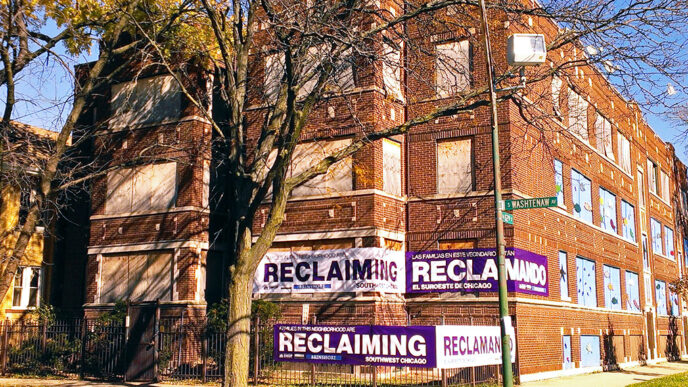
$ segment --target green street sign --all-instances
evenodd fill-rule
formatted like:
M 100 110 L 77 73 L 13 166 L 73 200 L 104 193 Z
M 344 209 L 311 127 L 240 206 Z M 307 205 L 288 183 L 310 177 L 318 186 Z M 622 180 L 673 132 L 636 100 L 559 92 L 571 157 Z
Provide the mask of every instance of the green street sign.
M 504 223 L 508 224 L 513 225 L 513 220 L 514 222 L 513 215 L 511 214 L 506 212 L 502 212 L 502 219 Z
M 508 211 L 522 209 L 542 208 L 549 207 L 553 207 L 557 206 L 557 197 L 547 197 L 543 198 L 520 199 L 512 200 L 504 200 L 504 209 Z

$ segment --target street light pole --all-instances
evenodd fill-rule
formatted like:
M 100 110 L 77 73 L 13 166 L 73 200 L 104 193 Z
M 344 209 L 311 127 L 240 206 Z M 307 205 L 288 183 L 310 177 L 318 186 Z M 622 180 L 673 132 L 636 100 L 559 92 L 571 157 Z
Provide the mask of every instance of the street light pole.
M 503 387 L 513 387 L 513 375 L 509 331 L 511 324 L 508 308 L 506 271 L 505 264 L 505 248 L 504 229 L 501 205 L 502 200 L 501 187 L 501 178 L 497 100 L 494 82 L 494 70 L 491 52 L 485 0 L 480 0 L 481 21 L 484 39 L 486 65 L 489 88 L 491 112 L 492 134 L 492 148 L 493 160 L 496 237 L 499 295 L 499 306 L 502 347 L 502 365 Z

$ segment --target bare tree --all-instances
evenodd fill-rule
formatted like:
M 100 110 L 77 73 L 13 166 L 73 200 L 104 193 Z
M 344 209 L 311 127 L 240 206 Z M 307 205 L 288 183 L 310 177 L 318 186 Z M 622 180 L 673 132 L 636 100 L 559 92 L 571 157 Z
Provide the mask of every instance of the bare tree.
M 230 299 L 225 384 L 240 387 L 247 384 L 251 290 L 253 274 L 259 262 L 270 247 L 284 219 L 285 208 L 293 190 L 317 176 L 324 175 L 334 165 L 378 139 L 406 133 L 411 129 L 444 116 L 475 112 L 488 105 L 485 79 L 472 74 L 455 55 L 444 56 L 428 43 L 438 36 L 463 34 L 475 50 L 480 50 L 476 1 L 435 0 L 425 1 L 343 1 L 297 2 L 287 0 L 218 2 L 201 1 L 194 10 L 194 19 L 209 42 L 195 54 L 207 59 L 217 78 L 213 112 L 205 110 L 224 151 L 220 160 L 225 183 L 224 200 L 230 205 L 221 238 L 228 245 L 230 278 L 227 291 Z M 508 88 L 498 97 L 517 106 L 529 129 L 541 134 L 540 144 L 551 138 L 554 131 L 550 121 L 562 112 L 541 109 L 552 104 L 551 84 L 554 78 L 580 84 L 579 70 L 591 77 L 605 78 L 628 98 L 641 96 L 644 108 L 666 107 L 666 82 L 678 84 L 686 67 L 686 2 L 664 1 L 614 2 L 555 0 L 539 3 L 524 1 L 496 1 L 488 4 L 492 30 L 513 24 L 526 32 L 535 26 L 548 32 L 548 48 L 552 54 L 548 65 L 528 71 L 527 92 L 514 87 L 519 69 L 499 64 L 496 72 L 500 87 Z M 439 94 L 434 77 L 413 66 L 423 60 L 435 60 L 467 78 L 447 80 L 448 96 L 423 113 L 382 127 L 358 120 L 356 98 L 362 86 L 380 88 L 390 100 L 403 105 L 406 95 L 418 95 L 417 89 L 425 87 L 433 97 Z M 343 106 L 351 113 L 348 119 L 355 127 L 353 140 L 325 154 L 297 173 L 291 173 L 297 143 L 304 140 L 327 141 L 338 131 L 321 131 L 310 121 L 312 114 L 325 106 Z M 162 65 L 183 84 L 170 58 L 154 39 L 146 36 Z M 260 233 L 255 236 L 253 226 L 258 210 L 267 206 L 267 219 Z M 191 92 L 184 93 L 200 109 L 206 109 Z M 414 84 L 414 94 L 405 89 Z M 387 77 L 399 82 L 385 83 Z

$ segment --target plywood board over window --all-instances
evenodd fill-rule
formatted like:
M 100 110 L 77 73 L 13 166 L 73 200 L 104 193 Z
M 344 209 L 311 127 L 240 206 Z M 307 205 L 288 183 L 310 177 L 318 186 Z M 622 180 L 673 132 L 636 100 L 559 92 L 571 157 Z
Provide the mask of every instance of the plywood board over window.
M 472 143 L 471 139 L 453 139 L 449 140 L 438 141 L 437 146 L 437 192 L 440 194 L 460 193 L 465 194 L 473 190 L 473 174 Z
M 401 51 L 397 48 L 385 43 L 383 46 L 383 66 L 382 70 L 384 87 L 387 94 L 392 97 L 402 101 L 401 82 Z
M 328 194 L 351 191 L 353 187 L 352 157 L 349 156 L 332 165 L 325 174 L 316 177 L 295 188 L 292 192 L 292 196 L 307 196 Z M 314 166 L 326 157 L 335 153 L 351 143 L 351 139 L 342 139 L 329 141 L 323 140 L 312 142 L 298 144 L 293 152 L 291 167 L 288 172 L 288 176 L 295 176 L 305 171 Z
M 568 130 L 576 136 L 585 141 L 589 140 L 587 116 L 588 102 L 581 96 L 572 90 L 569 90 L 568 99 L 568 107 L 569 111 L 568 116 Z
M 115 129 L 124 128 L 133 125 L 139 125 L 152 124 L 172 121 L 180 118 L 182 96 L 180 86 L 171 74 L 138 79 L 133 81 L 116 84 L 111 87 L 111 97 L 110 101 L 111 115 L 109 127 Z
M 388 139 L 384 139 L 382 143 L 383 151 L 383 190 L 388 193 L 399 196 L 402 194 L 401 178 L 402 174 L 401 165 L 401 144 L 397 142 Z
M 436 92 L 438 97 L 443 98 L 467 90 L 470 86 L 471 73 L 470 70 L 471 59 L 470 52 L 470 44 L 468 40 L 444 43 L 436 45 L 435 71 L 436 83 Z
M 171 162 L 154 164 L 133 168 L 125 168 L 108 173 L 107 180 L 107 191 L 105 207 L 106 214 L 116 214 L 169 209 L 175 205 L 177 189 L 176 178 L 176 162 Z
M 612 134 L 611 123 L 604 117 L 598 113 L 596 117 L 595 126 L 595 131 L 596 149 L 607 157 L 613 160 L 615 159 L 612 147 Z
M 477 244 L 475 240 L 470 239 L 466 240 L 446 240 L 438 241 L 438 250 L 450 250 L 467 249 L 471 249 L 475 248 Z
M 137 254 L 104 255 L 101 260 L 100 303 L 110 303 L 123 300 L 140 301 L 152 301 L 159 300 L 172 301 L 172 252 L 155 251 Z

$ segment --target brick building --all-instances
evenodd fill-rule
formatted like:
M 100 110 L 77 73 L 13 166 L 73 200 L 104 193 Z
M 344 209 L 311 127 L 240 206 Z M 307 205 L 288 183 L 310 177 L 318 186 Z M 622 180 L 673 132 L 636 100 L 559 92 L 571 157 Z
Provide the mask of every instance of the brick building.
M 542 296 L 510 291 L 509 307 L 517 337 L 517 371 L 522 381 L 608 368 L 616 365 L 668 358 L 667 343 L 678 342 L 681 354 L 685 354 L 684 320 L 669 317 L 682 315 L 681 301 L 667 286 L 684 271 L 686 192 L 685 168 L 677 159 L 672 146 L 661 141 L 643 119 L 638 105 L 623 99 L 595 66 L 566 67 L 499 106 L 504 199 L 558 196 L 558 207 L 514 211 L 514 225 L 506 225 L 507 245 L 547 257 L 548 294 Z M 203 315 L 209 302 L 218 300 L 223 280 L 222 247 L 212 239 L 219 215 L 212 212 L 211 126 L 184 98 L 171 76 L 154 72 L 124 75 L 97 102 L 86 123 L 103 125 L 90 151 L 108 161 L 131 165 L 93 181 L 84 308 L 92 314 L 120 299 L 160 303 L 168 315 Z M 331 250 L 411 252 L 495 247 L 489 109 L 481 107 L 414 127 L 407 134 L 374 143 L 331 168 L 326 177 L 296 188 L 287 208 L 286 216 L 271 253 Z M 462 92 L 485 82 L 480 27 L 466 15 L 463 29 L 446 30 L 407 25 L 413 43 L 397 51 L 386 46 L 386 58 L 404 63 L 397 72 L 378 62 L 358 66 L 345 84 L 345 96 L 328 100 L 313 113 L 291 167 L 293 171 L 363 134 L 363 129 L 377 130 L 404 122 L 460 97 Z M 286 322 L 316 321 L 320 323 L 387 324 L 493 323 L 498 312 L 496 292 L 407 294 L 406 292 L 348 291 L 335 292 L 259 291 L 254 297 L 278 302 Z M 514 24 L 495 12 L 492 41 L 499 69 L 505 69 L 506 37 L 517 32 L 537 32 L 551 38 L 558 28 L 551 21 L 526 19 Z M 274 58 L 256 55 L 251 63 L 267 94 L 275 81 Z M 548 69 L 584 54 L 574 46 L 548 52 Z M 519 112 L 522 105 L 547 113 L 534 125 Z M 202 73 L 188 86 L 206 90 L 212 77 Z M 439 11 L 435 17 L 462 18 L 451 8 Z M 256 94 L 250 114 L 261 115 L 261 100 Z M 256 235 L 264 225 L 264 210 L 253 222 Z

